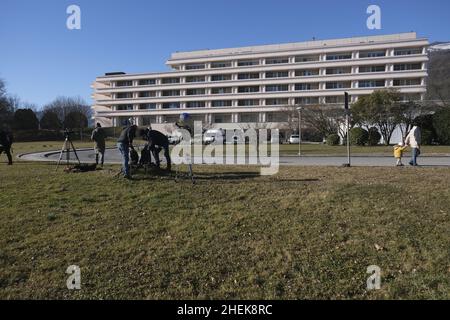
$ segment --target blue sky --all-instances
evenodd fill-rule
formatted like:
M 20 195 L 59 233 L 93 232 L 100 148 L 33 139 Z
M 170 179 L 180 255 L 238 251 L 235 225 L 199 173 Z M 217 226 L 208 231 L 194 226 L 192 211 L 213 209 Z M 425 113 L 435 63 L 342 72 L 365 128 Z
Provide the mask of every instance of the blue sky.
M 0 0 L 0 77 L 6 81 L 9 93 L 20 95 L 22 100 L 41 106 L 60 95 L 80 96 L 90 103 L 91 85 L 95 77 L 110 71 L 143 72 L 167 70 L 165 63 L 171 52 L 244 46 L 309 40 L 313 37 L 321 39 L 415 31 L 433 41 L 450 41 L 450 1 L 444 0 L 389 0 L 385 1 L 347 0 L 342 1 L 328 0 L 301 1 L 287 0 L 153 0 L 109 0 L 42 0 L 38 1 L 14 0 Z M 371 4 L 380 5 L 382 12 L 382 29 L 374 31 L 366 28 L 366 9 Z M 81 7 L 81 30 L 67 30 L 66 25 L 66 9 L 71 3 Z

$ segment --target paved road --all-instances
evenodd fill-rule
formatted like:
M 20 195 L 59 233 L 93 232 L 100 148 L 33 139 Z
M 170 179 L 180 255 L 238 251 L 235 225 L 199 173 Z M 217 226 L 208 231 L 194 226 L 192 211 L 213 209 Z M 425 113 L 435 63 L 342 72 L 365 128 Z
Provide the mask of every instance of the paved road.
M 343 156 L 280 156 L 280 165 L 305 166 L 340 166 L 347 162 L 347 158 Z M 352 166 L 393 166 L 395 163 L 394 157 L 384 156 L 352 156 Z M 37 153 L 20 155 L 18 157 L 24 160 L 33 161 L 58 161 L 60 153 L 59 151 L 49 151 Z M 419 164 L 423 166 L 450 166 L 450 157 L 440 156 L 424 156 L 419 158 Z M 92 149 L 81 149 L 77 152 L 81 162 L 91 163 L 95 162 L 95 155 Z M 114 164 L 119 164 L 121 158 L 117 149 L 107 149 L 105 156 L 105 163 Z M 235 161 L 230 161 L 231 164 L 244 164 L 244 157 L 237 157 Z M 195 163 L 200 163 L 200 158 L 196 157 L 194 159 Z M 73 153 L 71 153 L 71 159 L 75 160 Z M 406 165 L 409 159 L 405 158 L 404 162 Z M 248 157 L 245 162 L 246 164 L 250 163 Z M 255 158 L 252 157 L 253 163 L 257 163 Z M 238 159 L 242 163 L 235 163 Z M 62 158 L 66 160 L 65 153 Z M 228 157 L 227 160 L 232 159 Z M 224 162 L 227 162 L 224 158 Z

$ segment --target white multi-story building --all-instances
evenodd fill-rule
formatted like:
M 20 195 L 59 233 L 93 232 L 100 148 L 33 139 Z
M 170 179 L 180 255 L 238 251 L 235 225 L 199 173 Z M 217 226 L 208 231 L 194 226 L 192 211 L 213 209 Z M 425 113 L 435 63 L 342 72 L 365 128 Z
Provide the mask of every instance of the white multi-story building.
M 288 105 L 343 105 L 344 92 L 348 92 L 352 102 L 381 88 L 395 88 L 408 100 L 423 100 L 426 92 L 428 39 L 418 38 L 414 32 L 381 36 L 375 36 L 236 48 L 173 53 L 166 64 L 173 70 L 167 72 L 134 74 L 118 73 L 109 73 L 97 78 L 93 84 L 94 118 L 105 126 L 121 126 L 126 119 L 134 118 L 137 125 L 151 125 L 161 128 L 177 120 L 180 113 L 189 112 L 194 120 L 200 120 L 212 127 L 237 128 L 253 123 L 267 123 L 274 127 L 282 127 L 288 120 Z

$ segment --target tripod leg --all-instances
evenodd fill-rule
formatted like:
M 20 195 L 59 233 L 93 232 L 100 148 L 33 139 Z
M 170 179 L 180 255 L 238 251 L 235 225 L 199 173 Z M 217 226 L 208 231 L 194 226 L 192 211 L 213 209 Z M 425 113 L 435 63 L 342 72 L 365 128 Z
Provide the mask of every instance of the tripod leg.
M 60 154 L 59 161 L 58 159 L 57 165 L 55 171 L 57 170 L 62 160 L 63 155 L 64 151 L 66 148 L 66 144 L 67 140 L 65 140 L 62 147 Z
M 74 153 L 79 165 L 81 164 L 80 161 L 79 156 L 78 158 L 77 152 L 71 140 L 69 140 L 71 146 L 74 152 Z

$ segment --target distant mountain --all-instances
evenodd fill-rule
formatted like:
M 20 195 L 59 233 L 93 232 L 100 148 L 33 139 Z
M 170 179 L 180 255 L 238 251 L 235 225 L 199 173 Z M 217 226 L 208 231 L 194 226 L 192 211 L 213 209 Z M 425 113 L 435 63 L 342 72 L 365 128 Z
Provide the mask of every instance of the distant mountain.
M 431 44 L 430 45 L 429 50 L 430 52 L 446 50 L 450 50 L 450 42 L 436 42 Z
M 450 105 L 450 43 L 439 42 L 441 43 L 434 43 L 430 45 L 429 54 L 429 60 L 428 71 L 429 75 L 428 82 L 428 95 L 427 99 L 431 100 L 444 101 L 444 105 Z

